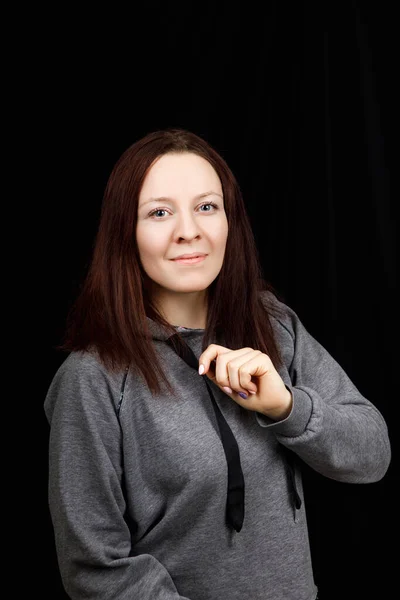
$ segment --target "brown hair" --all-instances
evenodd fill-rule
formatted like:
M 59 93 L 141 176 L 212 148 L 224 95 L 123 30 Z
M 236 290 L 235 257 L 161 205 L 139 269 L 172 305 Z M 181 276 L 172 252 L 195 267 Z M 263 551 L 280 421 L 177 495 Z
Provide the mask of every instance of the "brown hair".
M 135 236 L 139 196 L 145 177 L 156 159 L 168 153 L 193 153 L 205 159 L 213 166 L 221 181 L 228 224 L 228 235 L 223 263 L 220 273 L 208 288 L 208 302 L 207 321 L 203 339 L 202 352 L 214 340 L 218 340 L 222 334 L 229 349 L 252 347 L 268 354 L 276 368 L 283 363 L 273 333 L 268 313 L 277 310 L 268 300 L 260 301 L 260 290 L 276 291 L 263 278 L 255 241 L 238 183 L 225 161 L 204 139 L 189 131 L 173 128 L 150 133 L 129 147 L 116 162 L 105 188 L 98 230 L 96 235 L 91 263 L 77 299 L 69 311 L 63 343 L 57 348 L 68 352 L 95 350 L 105 366 L 114 371 L 121 371 L 130 365 L 143 377 L 152 393 L 160 393 L 159 376 L 173 395 L 173 390 L 157 358 L 146 317 L 150 318 L 175 335 L 176 331 L 161 315 L 152 303 L 148 288 L 148 278 L 141 265 Z

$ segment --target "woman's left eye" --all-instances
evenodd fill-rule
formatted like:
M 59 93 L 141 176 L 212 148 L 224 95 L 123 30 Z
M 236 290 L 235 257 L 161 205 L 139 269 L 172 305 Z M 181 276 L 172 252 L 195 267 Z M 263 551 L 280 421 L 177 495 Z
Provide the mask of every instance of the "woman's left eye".
M 211 202 L 205 204 L 202 204 L 200 207 L 200 208 L 206 206 L 211 206 L 217 209 L 218 207 L 215 203 Z M 207 211 L 205 212 L 209 212 L 211 211 Z

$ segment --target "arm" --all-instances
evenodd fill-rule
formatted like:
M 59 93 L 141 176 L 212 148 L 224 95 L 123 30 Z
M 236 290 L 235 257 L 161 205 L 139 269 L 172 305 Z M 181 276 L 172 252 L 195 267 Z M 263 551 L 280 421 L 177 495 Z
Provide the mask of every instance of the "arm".
M 391 453 L 387 427 L 382 415 L 372 403 L 364 398 L 340 366 L 333 358 L 307 331 L 294 311 L 285 306 L 287 317 L 278 319 L 279 339 L 285 348 L 285 357 L 290 358 L 289 373 L 291 382 L 284 381 L 292 394 L 293 400 L 291 411 L 287 417 L 277 422 L 257 413 L 256 418 L 261 426 L 271 428 L 277 436 L 278 441 L 301 457 L 309 466 L 329 478 L 350 483 L 366 483 L 378 481 L 384 476 L 390 463 Z
M 126 506 L 121 484 L 122 474 L 122 446 L 121 434 L 112 396 L 119 391 L 117 386 L 113 389 L 104 373 L 94 361 L 70 356 L 59 369 L 52 382 L 46 398 L 45 411 L 50 424 L 49 469 L 49 501 L 54 530 L 58 560 L 64 587 L 73 600 L 88 598 L 99 600 L 188 600 L 180 596 L 168 572 L 156 558 L 148 554 L 132 556 L 131 533 L 124 518 Z

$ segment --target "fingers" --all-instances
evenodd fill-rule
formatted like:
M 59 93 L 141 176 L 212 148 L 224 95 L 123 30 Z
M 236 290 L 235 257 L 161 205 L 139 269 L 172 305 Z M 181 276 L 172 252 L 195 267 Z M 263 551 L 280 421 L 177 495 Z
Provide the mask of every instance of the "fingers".
M 198 373 L 207 375 L 211 380 L 222 388 L 226 388 L 225 393 L 233 393 L 228 390 L 231 389 L 235 393 L 241 393 L 246 395 L 257 392 L 257 387 L 252 380 L 251 369 L 256 370 L 257 366 L 253 361 L 262 354 L 260 351 L 249 348 L 243 348 L 233 351 L 221 346 L 211 344 L 199 358 L 200 367 Z M 204 370 L 200 369 L 203 364 Z
M 225 347 L 215 344 L 211 344 L 201 355 L 199 358 L 199 375 L 206 374 L 208 371 L 212 362 L 218 364 L 219 361 L 217 359 L 221 357 L 225 354 L 231 354 L 230 359 L 253 350 L 252 348 L 244 348 L 232 351 Z
M 232 351 L 220 345 L 212 344 L 200 355 L 199 360 L 199 375 L 207 374 L 210 367 L 211 362 L 216 360 L 219 356 L 225 353 L 229 353 Z
M 247 394 L 252 391 L 257 392 L 257 386 L 252 382 L 251 375 L 248 370 L 251 360 L 258 352 L 253 350 L 240 354 L 236 359 L 230 360 L 224 365 L 224 361 L 220 361 L 217 363 L 216 374 L 216 379 L 219 386 L 227 386 L 237 393 L 243 393 Z

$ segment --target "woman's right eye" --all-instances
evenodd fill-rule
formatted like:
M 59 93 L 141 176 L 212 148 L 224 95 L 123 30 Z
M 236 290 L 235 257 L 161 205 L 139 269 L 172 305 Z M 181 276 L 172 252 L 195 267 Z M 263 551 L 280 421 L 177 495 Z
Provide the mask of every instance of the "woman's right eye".
M 153 216 L 155 213 L 160 212 L 166 212 L 166 209 L 157 209 L 153 210 L 151 213 L 150 212 L 148 216 Z

